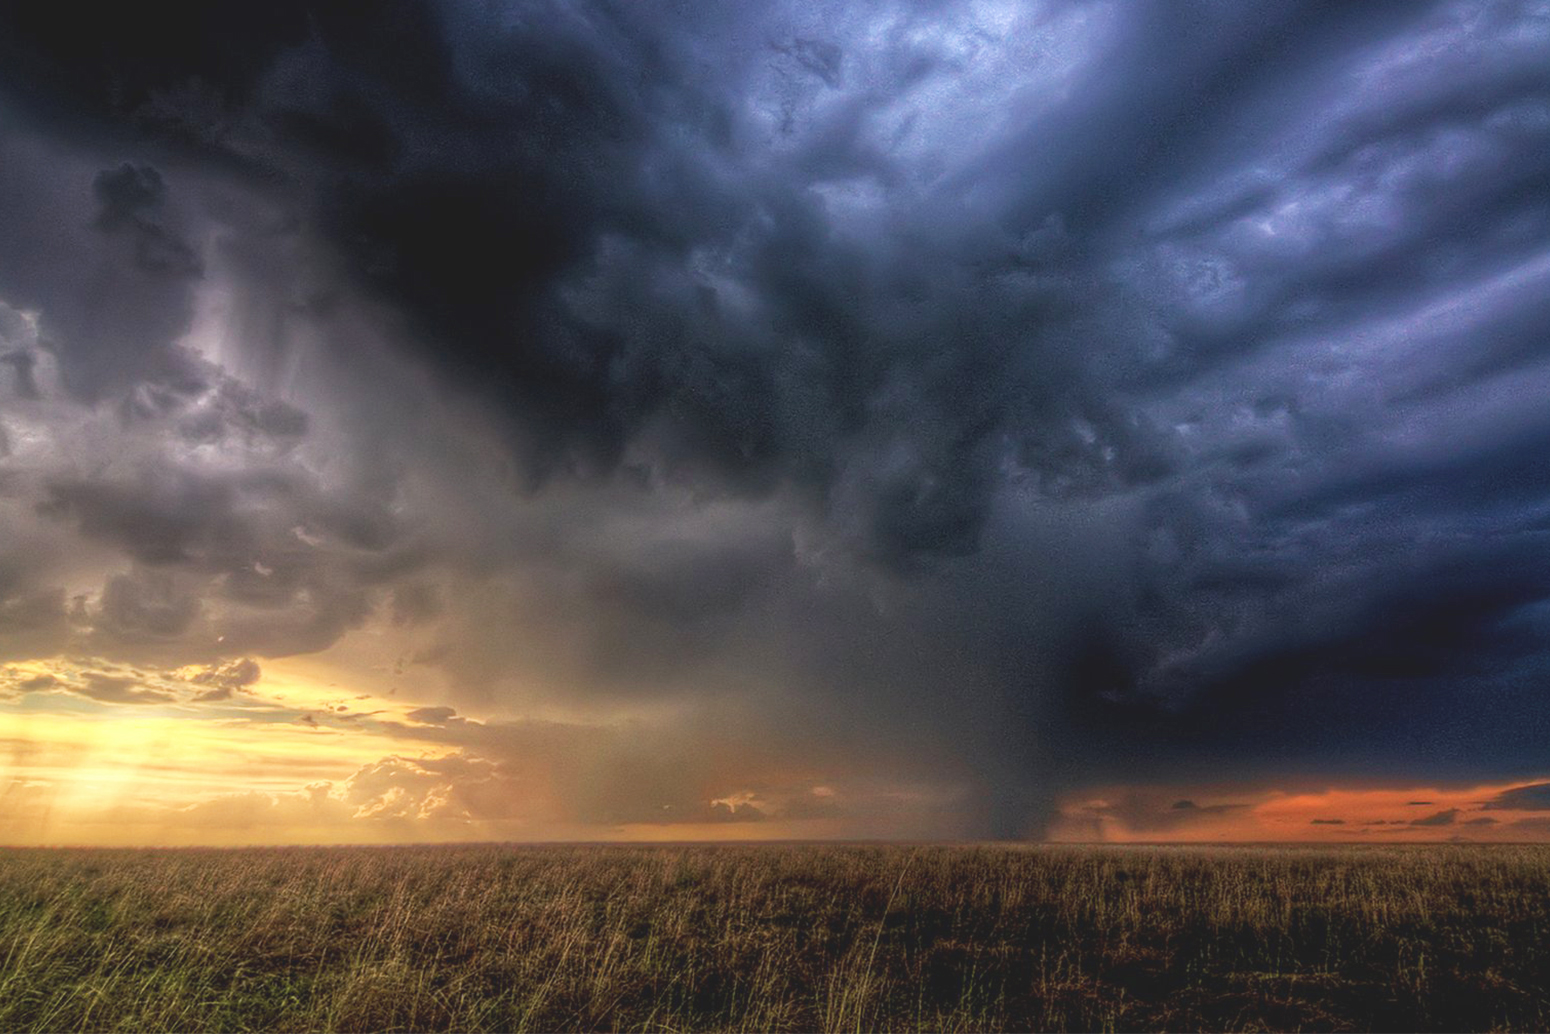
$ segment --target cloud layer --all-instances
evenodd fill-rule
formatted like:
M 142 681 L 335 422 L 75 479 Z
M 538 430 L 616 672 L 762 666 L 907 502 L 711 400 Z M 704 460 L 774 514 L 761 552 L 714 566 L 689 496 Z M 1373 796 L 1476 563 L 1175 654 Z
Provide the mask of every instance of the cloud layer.
M 665 806 L 728 819 L 753 802 L 800 810 L 830 777 L 958 793 L 959 832 L 1038 832 L 1066 790 L 1096 781 L 1500 781 L 1543 776 L 1550 638 L 1550 419 L 1542 403 L 1550 386 L 1550 9 L 1535 3 L 1267 4 L 1011 3 L 690 5 L 673 10 L 555 0 L 498 5 L 398 3 L 368 16 L 346 4 L 279 3 L 241 14 L 188 3 L 81 18 L 49 7 L 5 12 L 0 45 L 0 660 L 95 656 L 123 664 L 211 666 L 206 693 L 232 695 L 251 683 L 240 660 L 318 655 L 362 678 L 416 685 L 419 725 L 452 731 L 457 713 L 589 723 L 672 715 L 673 737 L 608 750 L 651 793 L 611 804 L 577 783 L 572 813 L 612 818 Z M 88 680 L 69 692 L 127 706 L 158 690 Z M 382 769 L 423 809 L 433 771 Z

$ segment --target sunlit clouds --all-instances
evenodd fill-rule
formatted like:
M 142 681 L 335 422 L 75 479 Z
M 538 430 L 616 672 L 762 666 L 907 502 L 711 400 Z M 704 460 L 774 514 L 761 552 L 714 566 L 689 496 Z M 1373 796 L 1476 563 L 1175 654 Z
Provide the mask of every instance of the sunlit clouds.
M 99 662 L 46 662 L 9 665 L 0 672 L 0 748 L 5 751 L 7 786 L 0 800 L 0 818 L 14 843 L 186 844 L 431 842 L 449 840 L 744 839 L 924 835 L 951 821 L 959 796 L 916 786 L 878 785 L 851 773 L 842 792 L 728 743 L 695 759 L 687 753 L 702 736 L 635 719 L 588 723 L 541 720 L 474 720 L 446 706 L 423 706 L 398 698 L 395 686 L 379 697 L 316 681 L 281 661 L 263 671 L 247 659 L 226 665 L 158 671 Z

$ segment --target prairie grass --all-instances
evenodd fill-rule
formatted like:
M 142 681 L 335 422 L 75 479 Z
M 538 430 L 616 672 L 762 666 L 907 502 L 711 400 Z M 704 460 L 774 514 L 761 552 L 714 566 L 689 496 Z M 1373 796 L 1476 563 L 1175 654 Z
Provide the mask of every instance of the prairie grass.
M 9 1031 L 706 1030 L 1550 1030 L 1550 848 L 1523 846 L 1149 848 L 1142 847 L 772 846 L 298 848 L 238 850 L 12 850 L 0 852 L 0 1029 Z

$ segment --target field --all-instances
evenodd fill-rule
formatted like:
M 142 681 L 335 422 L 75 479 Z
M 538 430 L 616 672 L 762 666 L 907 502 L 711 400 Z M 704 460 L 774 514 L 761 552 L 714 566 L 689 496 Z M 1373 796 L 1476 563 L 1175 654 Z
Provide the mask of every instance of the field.
M 130 1030 L 1026 1030 L 1279 1029 L 1477 1030 L 1550 1028 L 1550 847 L 1146 848 L 795 846 L 468 847 L 206 851 L 16 850 L 0 852 L 0 1029 L 9 1031 Z

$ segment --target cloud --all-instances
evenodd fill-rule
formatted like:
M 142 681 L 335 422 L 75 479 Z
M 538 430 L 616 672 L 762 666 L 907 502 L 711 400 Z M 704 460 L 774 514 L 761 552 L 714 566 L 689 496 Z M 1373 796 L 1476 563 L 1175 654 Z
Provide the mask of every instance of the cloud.
M 340 788 L 340 798 L 355 809 L 352 818 L 374 820 L 397 819 L 451 819 L 458 820 L 511 818 L 521 813 L 523 797 L 521 782 L 510 778 L 498 764 L 478 757 L 457 754 L 436 758 L 412 759 L 394 756 L 359 769 Z
M 98 673 L 87 673 L 81 682 L 67 685 L 69 691 L 99 702 L 115 704 L 151 704 L 171 702 L 174 698 L 170 694 L 156 690 L 145 688 L 129 678 Z
M 752 803 L 733 804 L 726 802 L 718 801 L 710 804 L 709 811 L 712 821 L 740 822 L 749 821 L 763 821 L 768 817 L 765 812 Z
M 442 706 L 416 708 L 407 712 L 406 716 L 410 721 L 439 726 L 455 722 L 460 722 L 466 720 L 457 716 L 454 708 Z
M 1510 789 L 1498 794 L 1482 806 L 1487 809 L 1497 809 L 1525 811 L 1550 810 L 1550 782 L 1531 784 Z
M 590 828 L 567 810 L 569 802 L 550 798 L 545 778 L 522 760 L 500 761 L 461 749 L 455 752 L 411 757 L 395 754 L 364 765 L 342 781 L 320 781 L 293 792 L 251 792 L 219 795 L 178 809 L 177 819 L 192 830 L 219 831 L 280 827 L 305 831 L 313 838 L 331 828 L 347 840 L 412 833 L 417 839 L 493 835 L 516 830 Z M 654 824 L 717 824 L 767 821 L 775 816 L 811 819 L 835 816 L 833 808 L 756 804 L 754 795 L 738 794 L 726 799 L 663 802 L 633 821 Z
M 405 3 L 388 19 L 287 1 L 250 12 L 114 11 L 89 20 L 48 6 L 0 14 L 0 387 L 1 651 L 17 661 L 68 654 L 208 670 L 212 703 L 252 684 L 234 666 L 321 652 L 354 659 L 360 679 L 420 677 L 431 690 L 403 727 L 544 740 L 532 727 L 479 734 L 460 715 L 560 714 L 575 727 L 621 714 L 676 716 L 675 757 L 706 755 L 722 735 L 789 760 L 792 800 L 845 757 L 861 781 L 935 773 L 939 793 L 973 787 L 981 833 L 1038 831 L 1060 793 L 1144 768 L 1162 785 L 1262 784 L 1284 770 L 1427 784 L 1540 775 L 1550 572 L 1544 547 L 1550 370 L 1541 349 L 1550 277 L 1550 30 L 1533 6 L 1459 3 L 1206 8 L 1184 17 L 1172 4 L 856 5 L 824 21 L 795 3 L 668 9 L 562 0 L 494 6 Z M 744 783 L 720 759 L 689 776 L 614 734 L 615 759 L 566 784 L 578 816 L 609 823 L 705 808 Z M 426 806 L 443 774 L 403 763 L 382 770 L 395 819 Z M 1141 828 L 1230 807 L 1147 798 L 1114 806 Z
M 182 818 L 195 828 L 280 826 L 323 829 L 361 823 L 373 825 L 425 824 L 443 826 L 523 818 L 526 813 L 524 788 L 493 761 L 462 753 L 414 758 L 390 756 L 363 766 L 340 783 L 318 782 L 291 793 L 241 793 L 216 796 L 181 809 Z
M 229 661 L 222 664 L 204 666 L 186 673 L 187 679 L 194 683 L 216 687 L 216 691 L 229 691 L 247 688 L 258 682 L 262 674 L 260 666 L 253 659 L 244 657 Z
M 165 182 L 155 168 L 125 163 L 115 170 L 103 170 L 93 180 L 93 191 L 101 207 L 96 223 L 97 227 L 109 233 L 126 233 L 134 239 L 135 261 L 140 267 L 157 272 L 178 272 L 197 275 L 201 268 L 191 247 L 163 225 L 161 214 L 166 192 Z
M 1233 802 L 1200 804 L 1190 799 L 1176 799 L 1169 803 L 1155 791 L 1142 787 L 1132 788 L 1078 806 L 1074 811 L 1067 809 L 1067 815 L 1086 820 L 1106 820 L 1117 825 L 1128 836 L 1166 833 L 1225 818 L 1248 808 L 1247 804 Z M 1093 826 L 1093 835 L 1102 837 L 1103 826 L 1101 822 Z
M 262 674 L 260 666 L 250 658 L 240 658 L 222 664 L 199 667 L 183 673 L 189 682 L 213 687 L 193 698 L 198 702 L 216 702 L 231 699 L 238 691 L 246 689 L 258 681 Z
M 1408 825 L 1416 827 L 1434 827 L 1452 825 L 1457 821 L 1460 810 L 1456 808 L 1450 808 L 1419 819 L 1412 820 Z

